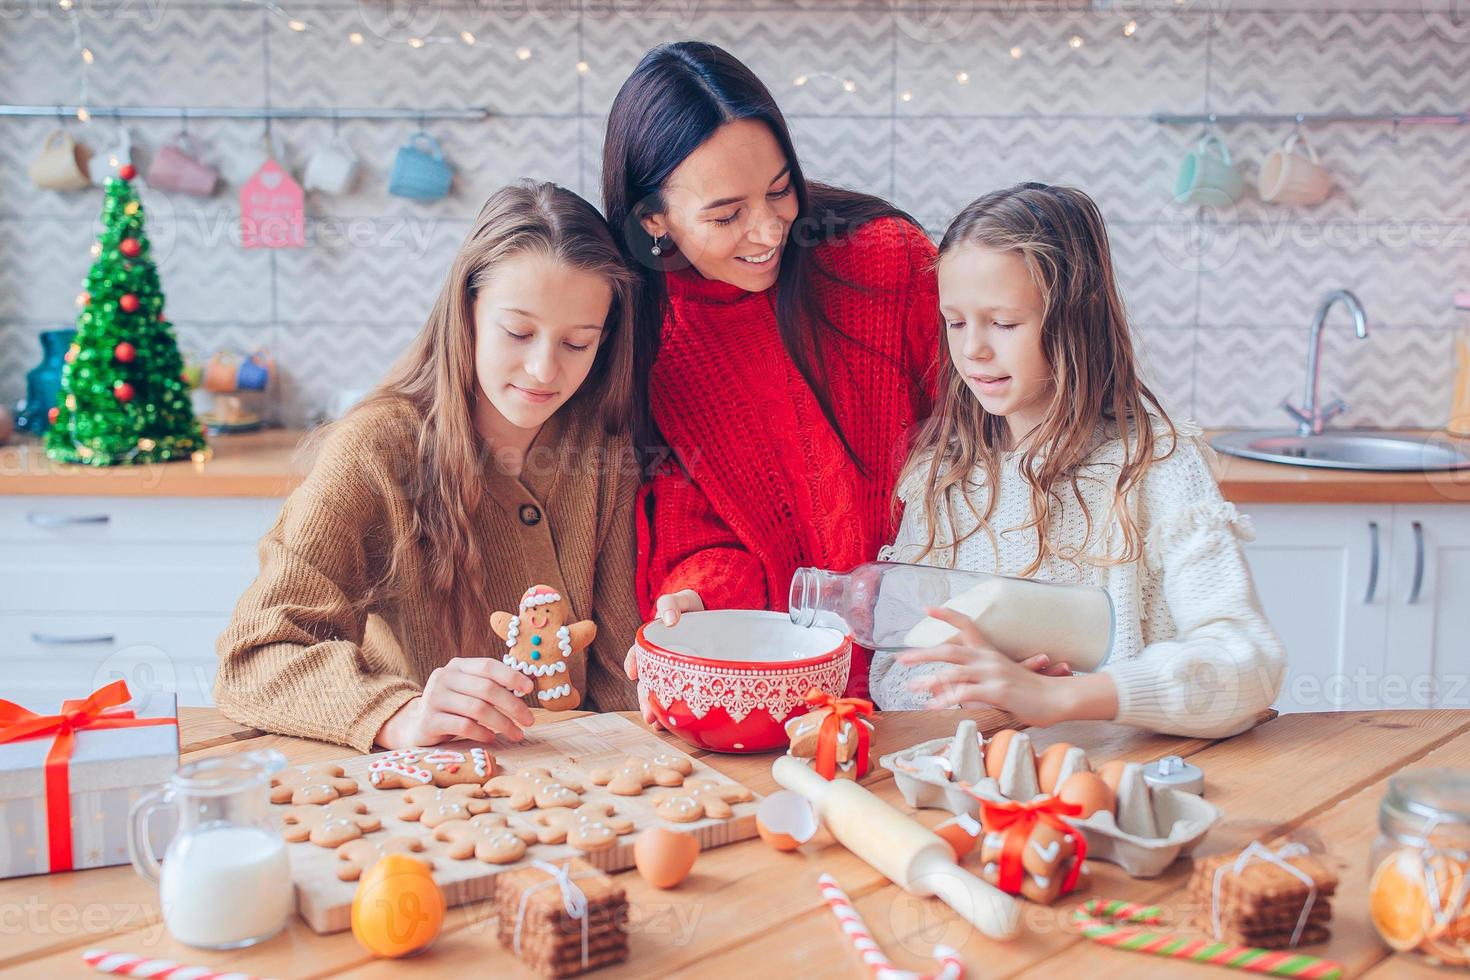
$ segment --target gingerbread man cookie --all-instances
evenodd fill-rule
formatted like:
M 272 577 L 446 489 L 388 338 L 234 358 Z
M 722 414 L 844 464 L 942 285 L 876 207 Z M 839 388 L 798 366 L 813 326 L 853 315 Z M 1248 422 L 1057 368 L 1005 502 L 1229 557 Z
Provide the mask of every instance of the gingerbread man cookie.
M 355 779 L 345 776 L 342 766 L 324 764 L 289 768 L 271 777 L 271 803 L 300 805 L 305 804 L 323 804 L 358 792 L 359 786 Z
M 659 753 L 651 758 L 629 755 L 619 767 L 594 770 L 590 780 L 596 785 L 605 785 L 614 795 L 639 796 L 648 786 L 679 787 L 693 771 L 693 765 L 687 758 L 669 753 Z
M 574 809 L 561 808 L 538 811 L 528 821 L 539 829 L 540 843 L 551 844 L 566 843 L 582 851 L 600 850 L 615 845 L 619 836 L 630 833 L 635 825 L 632 819 L 616 816 L 613 806 L 603 803 L 586 803 Z
M 485 792 L 481 787 L 471 784 L 461 784 L 444 788 L 421 786 L 408 790 L 403 797 L 404 806 L 397 814 L 398 818 L 405 821 L 416 821 L 429 828 L 435 828 L 450 820 L 467 819 L 474 815 L 491 811 L 491 805 L 485 798 Z
M 571 661 L 589 646 L 596 634 L 596 624 L 588 619 L 571 623 L 572 611 L 570 605 L 556 590 L 544 585 L 535 585 L 522 595 L 518 614 L 495 612 L 491 619 L 492 629 L 504 640 L 508 649 L 502 659 L 504 663 L 531 678 L 535 685 L 537 706 L 556 711 L 571 710 L 579 706 L 583 697 L 571 682 Z
M 336 848 L 338 863 L 336 872 L 339 879 L 345 881 L 357 880 L 367 869 L 389 854 L 417 854 L 425 849 L 423 842 L 416 837 L 394 835 L 375 838 L 363 838 L 350 841 Z M 428 858 L 420 857 L 421 861 L 432 869 L 432 863 Z
M 430 748 L 394 750 L 373 761 L 369 766 L 369 781 L 373 786 L 383 789 L 406 789 L 426 785 L 441 787 L 464 784 L 480 784 L 496 774 L 495 758 L 484 748 L 476 746 L 466 751 Z
M 736 802 L 748 802 L 753 798 L 751 792 L 743 786 L 715 781 L 710 779 L 695 779 L 686 781 L 679 791 L 659 796 L 655 801 L 655 812 L 666 820 L 682 823 L 697 821 L 707 816 L 716 819 L 726 819 L 734 814 L 730 804 Z
M 525 855 L 529 844 L 537 841 L 537 834 L 530 830 L 510 825 L 506 816 L 486 812 L 467 820 L 452 820 L 442 824 L 435 831 L 436 839 L 450 842 L 447 852 L 452 859 L 463 860 L 472 856 L 487 864 L 507 864 L 518 860 Z
M 334 848 L 381 828 L 381 820 L 368 813 L 368 806 L 360 800 L 337 800 L 321 805 L 299 805 L 289 807 L 282 815 L 284 839 L 291 842 L 309 840 L 318 846 Z
M 580 794 L 583 790 L 581 784 L 552 774 L 549 770 L 542 768 L 522 769 L 513 775 L 505 774 L 493 778 L 483 786 L 491 798 L 509 797 L 508 804 L 512 810 L 520 811 L 533 808 L 577 807 L 581 802 Z

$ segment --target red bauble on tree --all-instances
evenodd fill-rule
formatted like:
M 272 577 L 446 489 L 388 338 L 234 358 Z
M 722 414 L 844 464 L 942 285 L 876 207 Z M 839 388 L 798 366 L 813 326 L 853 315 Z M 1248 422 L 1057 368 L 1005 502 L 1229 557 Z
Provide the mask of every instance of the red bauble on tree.
M 120 253 L 125 256 L 130 258 L 137 257 L 141 251 L 141 244 L 137 239 L 129 237 L 121 240 L 118 247 Z
M 128 403 L 135 397 L 135 391 L 132 385 L 125 381 L 117 382 L 113 387 L 113 392 L 116 399 L 122 403 Z
M 119 176 L 124 180 L 130 181 L 135 177 L 137 172 L 135 167 L 130 163 L 121 165 L 119 172 Z
M 58 406 L 52 406 L 48 412 L 48 420 L 51 425 L 55 425 L 58 420 L 60 411 Z
M 137 296 L 131 293 L 125 293 L 119 299 L 119 306 L 122 311 L 130 313 L 135 312 L 140 308 L 140 302 Z
M 113 353 L 116 360 L 120 363 L 128 364 L 133 362 L 136 356 L 136 349 L 134 345 L 125 341 L 117 344 L 114 349 Z

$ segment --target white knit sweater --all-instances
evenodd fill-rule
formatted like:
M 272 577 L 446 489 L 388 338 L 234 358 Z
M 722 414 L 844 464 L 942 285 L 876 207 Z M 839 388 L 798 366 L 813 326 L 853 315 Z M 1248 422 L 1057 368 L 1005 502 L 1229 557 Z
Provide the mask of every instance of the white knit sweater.
M 1238 540 L 1251 540 L 1250 520 L 1222 498 L 1212 471 L 1217 459 L 1193 422 L 1175 421 L 1181 438 L 1174 454 L 1151 465 L 1130 496 L 1130 512 L 1144 543 L 1142 561 L 1106 566 L 1051 557 L 1033 577 L 1039 580 L 1100 585 L 1111 594 L 1116 614 L 1114 647 L 1103 668 L 1116 682 L 1119 705 L 1116 721 L 1165 733 L 1209 737 L 1228 736 L 1250 728 L 1253 716 L 1277 698 L 1286 659 L 1279 638 L 1264 616 Z M 1098 428 L 1078 482 L 1095 527 L 1089 539 L 1082 511 L 1068 483 L 1056 488 L 1050 540 L 1061 554 L 1122 554 L 1122 534 L 1116 519 L 1106 520 L 1124 450 L 1116 429 Z M 982 529 L 960 544 L 953 567 L 1018 576 L 1035 558 L 1037 530 L 1016 530 L 1030 519 L 1029 488 L 1019 474 L 1020 453 L 1006 453 L 1002 461 L 1000 498 L 991 519 L 999 549 Z M 897 666 L 892 654 L 879 651 L 871 664 L 870 692 L 879 709 L 921 708 L 928 696 L 909 691 L 908 682 L 921 671 L 939 670 L 943 665 Z M 880 552 L 881 560 L 916 562 L 928 535 L 921 499 L 922 468 L 899 489 L 906 510 L 894 543 Z M 934 551 L 921 560 L 925 564 L 950 567 L 951 543 L 978 523 L 963 501 L 954 500 L 958 536 L 941 513 Z M 974 509 L 982 514 L 987 501 L 983 470 L 976 470 L 968 484 Z M 1172 443 L 1160 424 L 1159 457 Z

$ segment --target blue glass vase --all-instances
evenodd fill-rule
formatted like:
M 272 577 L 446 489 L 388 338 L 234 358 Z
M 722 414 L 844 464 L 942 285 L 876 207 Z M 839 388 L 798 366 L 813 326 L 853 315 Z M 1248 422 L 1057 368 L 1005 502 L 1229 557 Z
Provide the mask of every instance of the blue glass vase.
M 77 333 L 72 329 L 40 331 L 39 337 L 43 354 L 41 362 L 26 374 L 26 398 L 17 414 L 15 424 L 16 430 L 38 436 L 50 427 L 49 411 L 58 401 L 65 355 Z

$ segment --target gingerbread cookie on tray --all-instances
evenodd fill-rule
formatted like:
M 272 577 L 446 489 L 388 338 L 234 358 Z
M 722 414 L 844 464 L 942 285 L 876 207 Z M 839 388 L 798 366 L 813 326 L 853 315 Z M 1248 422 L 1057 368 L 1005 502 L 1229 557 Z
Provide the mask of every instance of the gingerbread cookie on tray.
M 491 626 L 508 648 L 502 659 L 504 663 L 531 678 L 534 683 L 538 706 L 555 711 L 572 710 L 580 705 L 583 696 L 571 683 L 571 664 L 590 644 L 596 636 L 596 624 L 589 620 L 573 622 L 571 606 L 556 590 L 544 585 L 534 585 L 523 594 L 518 613 L 495 612 L 491 619 Z
M 496 775 L 495 758 L 484 747 L 477 746 L 465 751 L 452 749 L 422 748 L 396 750 L 388 753 L 370 763 L 368 780 L 373 786 L 382 789 L 410 789 L 417 786 L 432 785 L 440 788 L 463 784 L 481 784 Z

